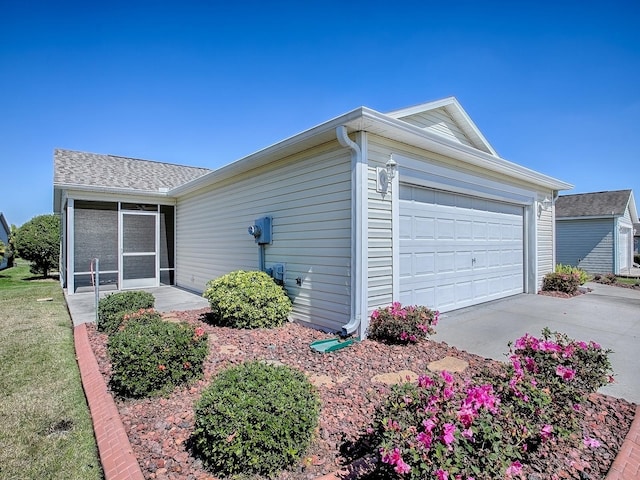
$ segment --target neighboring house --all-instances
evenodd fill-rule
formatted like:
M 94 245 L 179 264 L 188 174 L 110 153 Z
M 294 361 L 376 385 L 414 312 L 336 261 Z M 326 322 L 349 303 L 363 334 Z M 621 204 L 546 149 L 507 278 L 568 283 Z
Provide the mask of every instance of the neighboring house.
M 635 223 L 633 224 L 634 236 L 634 254 L 639 255 L 640 255 L 640 223 Z
M 0 211 L 0 241 L 4 244 L 5 250 L 9 247 L 10 228 L 8 223 L 3 213 Z M 8 267 L 8 259 L 5 255 L 0 261 L 0 270 L 4 269 Z
M 617 274 L 628 272 L 633 263 L 633 221 L 639 218 L 632 190 L 620 190 L 559 196 L 556 203 L 557 262 L 579 267 L 590 273 L 612 273 Z
M 362 106 L 214 171 L 56 149 L 54 156 L 54 208 L 63 218 L 63 285 L 70 294 L 90 285 L 90 258 L 100 257 L 100 275 L 123 289 L 169 284 L 202 293 L 208 280 L 237 269 L 269 269 L 282 281 L 293 303 L 292 320 L 329 331 L 364 335 L 372 309 L 398 301 L 447 311 L 521 293 L 536 293 L 544 275 L 554 269 L 554 211 L 550 199 L 571 185 L 500 158 L 454 97 L 384 114 Z M 268 238 L 249 235 L 248 228 L 258 220 Z

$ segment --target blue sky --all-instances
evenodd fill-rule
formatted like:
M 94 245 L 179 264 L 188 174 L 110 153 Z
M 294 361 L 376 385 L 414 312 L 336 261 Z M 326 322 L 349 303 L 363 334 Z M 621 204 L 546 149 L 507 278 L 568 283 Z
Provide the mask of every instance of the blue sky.
M 0 209 L 10 223 L 19 226 L 36 215 L 52 212 L 53 149 L 64 148 L 213 168 L 219 167 L 362 105 L 384 112 L 454 95 L 501 157 L 576 185 L 571 193 L 632 188 L 640 198 L 640 1 L 455 1 L 268 1 L 250 2 L 185 1 L 69 2 L 0 0 Z

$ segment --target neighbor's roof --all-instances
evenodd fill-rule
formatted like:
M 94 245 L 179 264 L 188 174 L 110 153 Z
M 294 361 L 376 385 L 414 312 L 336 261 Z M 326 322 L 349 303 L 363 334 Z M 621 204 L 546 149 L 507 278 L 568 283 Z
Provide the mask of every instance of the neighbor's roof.
M 205 168 L 194 167 L 102 154 L 98 154 L 60 149 L 56 149 L 54 153 L 54 187 L 75 188 L 90 187 L 97 189 L 139 192 L 157 192 L 163 190 L 169 190 L 195 179 L 211 171 Z
M 628 207 L 632 209 L 632 216 L 635 211 L 635 205 L 633 199 L 632 190 L 620 190 L 616 191 L 609 191 L 567 195 L 559 196 L 555 203 L 556 209 L 556 218 L 577 217 L 589 217 L 620 216 L 624 215 Z
M 8 235 L 11 231 L 9 225 L 3 213 L 4 212 L 0 212 L 0 224 Z

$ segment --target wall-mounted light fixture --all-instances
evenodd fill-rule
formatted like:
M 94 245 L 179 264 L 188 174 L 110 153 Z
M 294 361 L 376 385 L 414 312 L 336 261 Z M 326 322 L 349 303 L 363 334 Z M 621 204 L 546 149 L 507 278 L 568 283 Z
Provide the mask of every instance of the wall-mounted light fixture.
M 543 210 L 546 211 L 550 209 L 552 205 L 553 204 L 551 199 L 547 196 L 545 196 L 544 200 L 538 203 L 538 217 L 540 217 Z
M 377 173 L 377 183 L 376 188 L 377 192 L 385 194 L 389 192 L 390 183 L 396 175 L 397 171 L 397 163 L 393 158 L 393 154 L 390 154 L 389 159 L 386 163 L 384 167 L 378 167 L 376 171 Z

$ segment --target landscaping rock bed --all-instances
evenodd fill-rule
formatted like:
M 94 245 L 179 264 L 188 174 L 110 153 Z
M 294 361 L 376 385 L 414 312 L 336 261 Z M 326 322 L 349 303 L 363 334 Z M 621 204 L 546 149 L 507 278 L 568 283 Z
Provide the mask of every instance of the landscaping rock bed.
M 204 470 L 200 461 L 191 456 L 188 446 L 194 423 L 193 407 L 211 378 L 224 368 L 248 360 L 259 359 L 282 363 L 304 371 L 318 388 L 322 407 L 316 439 L 300 464 L 279 476 L 282 480 L 310 479 L 346 468 L 340 447 L 357 439 L 360 432 L 367 427 L 377 406 L 390 387 L 376 375 L 405 371 L 420 374 L 427 372 L 430 363 L 449 357 L 466 362 L 468 366 L 464 372 L 455 374 L 464 378 L 472 376 L 483 368 L 499 368 L 499 362 L 477 356 L 436 341 L 426 341 L 404 346 L 392 346 L 366 340 L 330 353 L 320 353 L 310 348 L 311 342 L 332 336 L 292 323 L 273 330 L 241 330 L 213 327 L 205 322 L 208 309 L 172 313 L 169 319 L 201 326 L 208 332 L 211 352 L 204 366 L 204 378 L 192 385 L 177 389 L 167 397 L 136 400 L 115 400 L 135 454 L 147 479 L 215 479 L 212 474 Z M 601 447 L 593 449 L 583 446 L 580 440 L 574 448 L 565 444 L 556 444 L 541 450 L 526 472 L 529 479 L 603 479 L 616 456 L 633 419 L 635 405 L 624 400 L 594 393 L 584 407 L 583 434 L 601 441 Z M 107 337 L 90 326 L 88 330 L 90 342 L 105 380 L 109 380 L 111 373 L 106 347 Z M 348 478 L 358 478 L 354 473 Z

